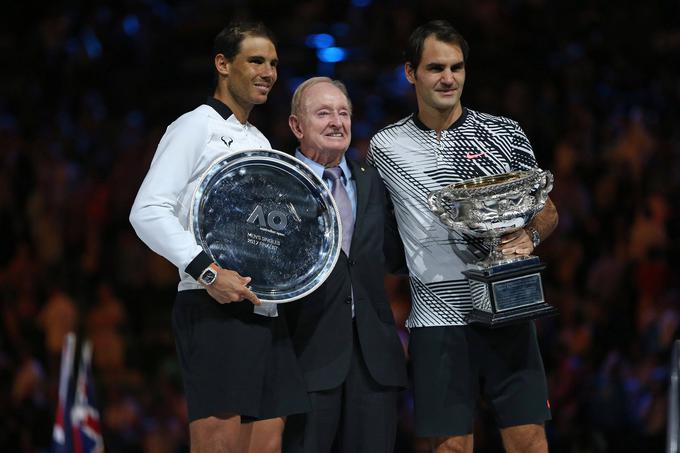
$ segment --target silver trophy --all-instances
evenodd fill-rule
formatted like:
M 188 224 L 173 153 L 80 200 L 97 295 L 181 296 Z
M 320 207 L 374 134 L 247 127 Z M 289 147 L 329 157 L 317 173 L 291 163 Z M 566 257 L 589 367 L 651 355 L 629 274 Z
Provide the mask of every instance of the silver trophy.
M 545 302 L 540 273 L 546 268 L 537 256 L 503 255 L 500 249 L 501 236 L 525 227 L 544 206 L 553 185 L 553 175 L 548 171 L 534 169 L 527 171 L 518 171 L 467 180 L 450 185 L 429 195 L 428 201 L 430 209 L 450 228 L 471 239 L 480 238 L 489 254 L 484 260 L 468 265 L 469 269 L 463 272 L 468 279 L 472 295 L 473 309 L 466 318 L 469 323 L 496 327 L 528 319 L 532 319 L 556 314 L 556 309 Z
M 262 302 L 280 303 L 296 300 L 312 292 L 324 282 L 337 262 L 341 247 L 341 226 L 336 205 L 328 188 L 306 165 L 290 155 L 275 150 L 250 150 L 232 154 L 213 163 L 204 174 L 192 201 L 191 226 L 196 239 L 206 253 L 221 266 L 252 278 L 250 287 Z

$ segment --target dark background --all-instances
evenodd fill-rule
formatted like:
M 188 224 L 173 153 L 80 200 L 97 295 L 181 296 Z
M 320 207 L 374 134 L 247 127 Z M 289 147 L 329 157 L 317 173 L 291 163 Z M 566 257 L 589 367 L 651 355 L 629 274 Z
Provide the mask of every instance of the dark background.
M 676 1 L 633 2 L 521 0 L 437 1 L 208 1 L 133 0 L 36 4 L 15 1 L 3 6 L 0 33 L 0 238 L 0 310 L 0 451 L 43 451 L 49 447 L 55 408 L 60 346 L 65 331 L 78 330 L 94 342 L 94 369 L 107 451 L 183 452 L 187 447 L 186 413 L 170 327 L 170 312 L 177 281 L 176 269 L 147 249 L 136 237 L 127 220 L 131 204 L 166 125 L 213 93 L 211 39 L 232 18 L 260 19 L 273 29 L 279 40 L 279 79 L 267 105 L 256 108 L 251 119 L 278 149 L 291 150 L 296 144 L 286 124 L 292 90 L 306 77 L 324 74 L 346 82 L 354 104 L 352 157 L 363 157 L 372 133 L 415 110 L 413 93 L 403 76 L 401 54 L 410 31 L 428 19 L 447 18 L 465 35 L 471 46 L 463 105 L 517 120 L 529 136 L 540 165 L 556 174 L 553 198 L 561 215 L 558 230 L 537 251 L 550 267 L 544 279 L 548 300 L 560 309 L 560 317 L 539 322 L 540 341 L 549 381 L 553 419 L 546 427 L 553 453 L 663 451 L 665 438 L 670 349 L 680 327 L 680 286 L 678 282 L 678 212 L 675 208 L 680 191 L 680 4 Z M 306 43 L 310 34 L 329 33 L 347 52 L 345 61 L 324 64 Z M 397 451 L 426 452 L 426 444 L 412 437 L 412 397 L 404 394 Z M 476 437 L 477 452 L 500 451 L 492 415 L 482 407 Z M 390 276 L 386 279 L 396 318 L 401 325 L 408 311 L 408 284 Z

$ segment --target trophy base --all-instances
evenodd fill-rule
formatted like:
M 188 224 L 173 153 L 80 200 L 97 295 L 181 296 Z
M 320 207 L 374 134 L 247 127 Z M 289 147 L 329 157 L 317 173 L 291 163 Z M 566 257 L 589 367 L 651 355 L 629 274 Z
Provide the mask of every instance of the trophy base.
M 466 321 L 470 324 L 482 325 L 492 328 L 557 314 L 557 310 L 545 302 L 541 278 L 541 272 L 547 267 L 536 257 L 529 257 L 524 260 L 464 271 L 469 283 L 472 295 L 473 309 L 467 316 Z
M 519 309 L 496 313 L 488 312 L 478 309 L 474 309 L 467 315 L 466 320 L 468 324 L 475 325 L 482 325 L 489 328 L 496 328 L 540 318 L 554 316 L 558 314 L 558 310 L 546 303 L 536 304 L 530 307 L 524 307 Z

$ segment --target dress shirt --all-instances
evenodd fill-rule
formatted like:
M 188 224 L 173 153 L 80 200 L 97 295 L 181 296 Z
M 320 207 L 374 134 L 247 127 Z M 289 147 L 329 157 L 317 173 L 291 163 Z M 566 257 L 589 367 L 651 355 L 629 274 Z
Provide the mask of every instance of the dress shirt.
M 338 166 L 341 168 L 343 174 L 341 180 L 349 198 L 352 206 L 352 210 L 355 223 L 356 224 L 357 199 L 356 198 L 356 185 L 344 155 L 343 156 Z M 300 150 L 297 148 L 295 156 L 297 158 L 307 165 L 313 172 L 316 175 L 326 183 L 330 190 L 332 190 L 332 183 L 331 179 L 323 177 L 325 167 L 302 154 Z M 355 315 L 353 291 L 352 289 L 352 318 Z

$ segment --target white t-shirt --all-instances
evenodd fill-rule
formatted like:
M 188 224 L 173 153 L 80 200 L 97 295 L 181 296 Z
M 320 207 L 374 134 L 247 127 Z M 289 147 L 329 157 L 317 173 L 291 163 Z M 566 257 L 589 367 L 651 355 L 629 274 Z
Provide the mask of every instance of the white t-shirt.
M 141 240 L 155 252 L 167 259 L 178 268 L 180 277 L 178 290 L 204 289 L 185 269 L 202 250 L 190 229 L 190 217 L 192 198 L 204 172 L 216 161 L 236 151 L 256 149 L 271 149 L 270 143 L 258 129 L 249 123 L 241 124 L 224 104 L 211 97 L 207 103 L 181 116 L 169 125 L 158 146 L 148 172 L 135 199 L 130 216 L 130 221 Z M 268 315 L 275 315 L 275 306 L 272 314 L 270 306 Z

